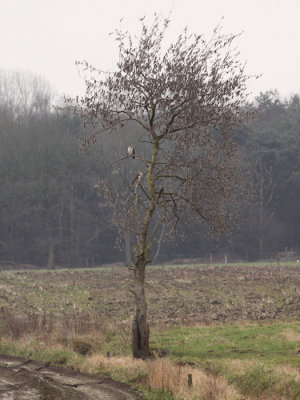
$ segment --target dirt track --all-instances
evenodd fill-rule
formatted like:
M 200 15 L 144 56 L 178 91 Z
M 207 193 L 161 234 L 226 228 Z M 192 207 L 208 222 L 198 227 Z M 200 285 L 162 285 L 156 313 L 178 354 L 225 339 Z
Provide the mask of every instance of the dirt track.
M 83 374 L 68 370 L 56 367 L 51 367 L 46 364 L 20 358 L 0 355 L 0 400 L 101 400 L 135 400 L 142 399 L 134 391 L 124 384 L 114 382 L 110 379 L 88 374 Z

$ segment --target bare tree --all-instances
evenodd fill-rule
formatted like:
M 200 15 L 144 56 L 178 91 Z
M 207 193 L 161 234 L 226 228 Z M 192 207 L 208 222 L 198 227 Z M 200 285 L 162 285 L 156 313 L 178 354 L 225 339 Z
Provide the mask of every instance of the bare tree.
M 163 40 L 170 21 L 156 16 L 151 26 L 141 19 L 142 28 L 140 37 L 134 38 L 129 32 L 115 31 L 119 47 L 119 59 L 114 72 L 100 71 L 85 62 L 79 64 L 86 72 L 86 95 L 80 99 L 67 99 L 71 108 L 84 119 L 84 123 L 95 127 L 95 134 L 83 140 L 83 148 L 95 141 L 96 135 L 104 135 L 123 127 L 130 121 L 141 127 L 143 134 L 142 141 L 148 146 L 144 157 L 135 149 L 135 159 L 129 154 L 122 154 L 110 164 L 111 169 L 120 162 L 124 162 L 133 170 L 132 181 L 122 193 L 118 193 L 117 186 L 111 183 L 107 186 L 104 182 L 98 183 L 98 190 L 116 210 L 115 218 L 124 229 L 130 227 L 136 239 L 133 250 L 135 260 L 133 268 L 133 291 L 135 298 L 136 311 L 132 329 L 132 351 L 134 357 L 148 357 L 150 353 L 149 346 L 149 326 L 147 322 L 147 308 L 144 286 L 146 265 L 150 263 L 155 234 L 159 234 L 164 223 L 166 232 L 175 232 L 179 221 L 187 223 L 191 220 L 208 224 L 213 232 L 222 233 L 226 228 L 241 185 L 241 178 L 237 164 L 237 151 L 232 130 L 249 116 L 243 107 L 247 95 L 246 84 L 248 78 L 239 60 L 239 54 L 231 45 L 237 35 L 223 35 L 219 27 L 215 29 L 211 39 L 207 41 L 200 35 L 190 35 L 186 29 L 164 52 Z
M 35 113 L 45 113 L 50 112 L 53 95 L 49 83 L 43 78 L 28 71 L 8 71 L 0 69 L 0 106 L 1 108 L 5 107 L 10 110 L 11 118 L 20 118 L 26 115 L 31 115 Z

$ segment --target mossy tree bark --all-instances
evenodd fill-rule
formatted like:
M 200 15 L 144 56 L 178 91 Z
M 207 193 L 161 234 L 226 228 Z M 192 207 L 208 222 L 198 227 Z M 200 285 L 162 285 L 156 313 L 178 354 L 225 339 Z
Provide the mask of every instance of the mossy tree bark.
M 134 269 L 134 291 L 136 310 L 132 328 L 132 353 L 135 358 L 147 358 L 150 354 L 149 342 L 150 330 L 147 320 L 147 305 L 145 295 L 144 283 L 145 281 L 145 268 L 151 261 L 150 257 L 152 236 L 149 232 L 149 226 L 156 208 L 156 195 L 155 180 L 153 174 L 156 165 L 159 145 L 159 137 L 152 131 L 152 160 L 148 163 L 147 168 L 148 203 L 148 207 L 138 236 L 138 243 L 134 250 L 136 259 Z M 153 108 L 153 114 L 155 111 Z
M 136 263 L 134 271 L 134 290 L 136 309 L 135 317 L 133 322 L 132 329 L 132 351 L 133 357 L 138 358 L 145 358 L 149 357 L 150 353 L 149 342 L 150 331 L 149 326 L 147 320 L 147 305 L 145 295 L 144 285 L 145 277 L 145 268 L 146 264 L 143 258 Z

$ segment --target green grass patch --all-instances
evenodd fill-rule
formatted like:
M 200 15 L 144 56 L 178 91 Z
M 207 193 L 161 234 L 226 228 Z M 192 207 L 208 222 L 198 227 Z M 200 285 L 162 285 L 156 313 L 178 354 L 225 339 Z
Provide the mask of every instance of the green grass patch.
M 154 330 L 151 337 L 152 349 L 159 354 L 165 354 L 169 357 L 184 364 L 188 363 L 201 368 L 214 375 L 224 377 L 228 383 L 234 385 L 241 395 L 253 399 L 265 398 L 280 399 L 289 399 L 296 400 L 300 399 L 300 322 L 278 323 L 272 322 L 267 323 L 235 324 L 228 324 L 211 326 L 189 327 L 173 327 L 160 331 Z
M 55 348 L 48 348 L 40 345 L 34 340 L 26 342 L 22 342 L 4 341 L 0 342 L 0 352 L 7 355 L 23 357 L 29 359 L 33 359 L 37 361 L 45 361 L 49 362 L 53 365 L 64 367 L 74 366 L 78 366 L 84 361 L 84 357 L 73 351 L 68 349 L 62 348 L 63 349 Z
M 204 365 L 207 360 L 216 359 L 241 359 L 260 360 L 272 364 L 286 364 L 300 367 L 300 344 L 298 340 L 287 339 L 284 333 L 289 331 L 296 333 L 300 331 L 300 322 L 292 323 L 255 323 L 247 325 L 235 324 L 226 324 L 217 326 L 185 327 L 176 327 L 168 328 L 162 331 L 153 330 L 151 340 L 152 346 L 155 350 L 160 351 L 166 349 L 174 359 L 192 362 L 198 365 Z
M 145 400 L 172 400 L 175 398 L 170 394 L 163 392 L 165 391 L 159 390 L 151 390 L 144 388 L 146 387 L 138 386 L 138 390 Z

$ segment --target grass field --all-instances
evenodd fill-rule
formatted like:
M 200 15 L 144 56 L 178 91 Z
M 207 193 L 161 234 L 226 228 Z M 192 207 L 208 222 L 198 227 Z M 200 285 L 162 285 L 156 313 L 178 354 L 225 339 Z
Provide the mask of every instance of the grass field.
M 113 377 L 139 386 L 148 399 L 273 399 L 300 399 L 300 267 L 296 265 L 269 265 L 185 266 L 153 267 L 148 270 L 146 287 L 149 306 L 149 319 L 152 327 L 151 346 L 155 358 L 150 362 L 131 360 L 130 355 L 130 326 L 134 309 L 133 300 L 128 293 L 131 282 L 130 272 L 125 268 L 115 268 L 87 270 L 24 271 L 0 273 L 0 321 L 2 335 L 0 345 L 0 352 L 44 360 L 85 371 L 105 373 Z M 193 374 L 193 387 L 187 387 L 187 374 Z M 105 357 L 109 350 L 111 358 Z

